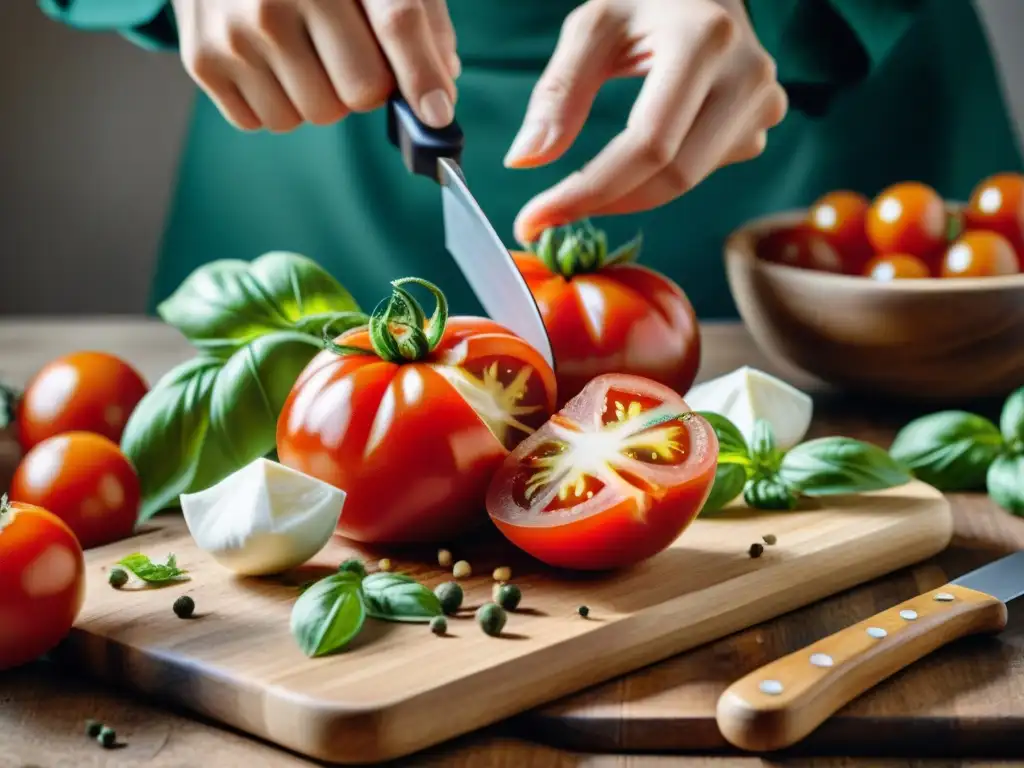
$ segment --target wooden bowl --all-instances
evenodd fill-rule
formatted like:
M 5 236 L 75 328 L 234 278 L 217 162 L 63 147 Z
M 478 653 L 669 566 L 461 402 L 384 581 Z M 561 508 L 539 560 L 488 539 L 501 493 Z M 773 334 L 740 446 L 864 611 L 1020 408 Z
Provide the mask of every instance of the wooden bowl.
M 740 314 L 754 339 L 773 363 L 787 363 L 837 388 L 924 401 L 949 401 L 1004 396 L 1024 383 L 1024 273 L 1007 277 L 897 280 L 887 284 L 866 278 L 815 271 L 768 262 L 756 256 L 756 244 L 767 234 L 803 221 L 806 211 L 791 211 L 755 219 L 733 233 L 725 244 L 725 263 L 729 285 Z

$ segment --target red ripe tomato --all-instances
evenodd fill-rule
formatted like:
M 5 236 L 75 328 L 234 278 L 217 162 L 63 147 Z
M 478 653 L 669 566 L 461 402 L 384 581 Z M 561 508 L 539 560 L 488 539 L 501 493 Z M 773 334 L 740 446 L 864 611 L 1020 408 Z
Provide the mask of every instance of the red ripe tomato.
M 1009 240 L 996 232 L 978 230 L 965 232 L 946 252 L 941 263 L 941 276 L 945 278 L 966 277 L 983 277 L 1016 274 L 1019 270 L 1017 256 Z
M 119 442 L 128 417 L 148 390 L 147 384 L 136 370 L 123 360 L 103 352 L 84 351 L 70 354 L 52 361 L 39 370 L 28 384 L 19 400 L 16 417 L 18 438 L 23 451 L 27 451 L 40 442 L 57 434 L 74 431 L 86 431 L 102 435 L 115 442 Z
M 867 214 L 866 223 L 867 236 L 874 249 L 881 254 L 902 253 L 928 259 L 945 244 L 948 219 L 943 199 L 933 188 L 918 182 L 902 182 L 886 188 L 873 201 Z
M 836 273 L 842 273 L 844 269 L 844 262 L 838 251 L 822 236 L 807 226 L 798 226 L 777 230 L 766 235 L 758 244 L 757 251 L 760 257 L 770 262 L 798 268 Z
M 677 284 L 660 274 L 632 262 L 639 250 L 639 238 L 608 255 L 604 234 L 585 222 L 574 227 L 546 229 L 533 252 L 513 252 L 513 256 L 537 303 L 552 343 L 558 384 L 558 398 L 560 405 L 576 395 L 593 377 L 608 372 L 630 373 L 645 376 L 685 394 L 695 379 L 701 357 L 701 341 L 696 315 L 685 293 Z
M 396 281 L 390 304 L 378 306 L 368 327 L 348 331 L 337 338 L 334 345 L 317 355 L 300 375 L 280 414 L 277 430 L 278 457 L 283 464 L 341 488 L 347 495 L 337 532 L 352 540 L 380 543 L 447 541 L 484 520 L 483 502 L 490 477 L 515 445 L 543 424 L 555 408 L 556 385 L 554 373 L 536 349 L 500 325 L 484 318 L 448 317 L 445 299 L 435 285 L 413 278 Z M 426 322 L 421 307 L 401 285 L 411 282 L 423 285 L 436 294 L 439 310 Z
M 927 264 L 920 258 L 906 254 L 890 254 L 872 259 L 865 267 L 864 275 L 880 282 L 887 282 L 897 279 L 906 279 L 927 278 L 932 275 Z
M 1024 175 L 1017 173 L 1002 173 L 991 176 L 979 183 L 972 192 L 964 214 L 966 225 L 969 230 L 987 230 L 996 232 L 1007 238 L 1016 251 L 1019 260 L 1024 260 Z
M 864 196 L 855 192 L 843 190 L 837 190 L 822 196 L 809 209 L 807 223 L 809 229 L 823 238 L 839 255 L 843 264 L 843 271 L 849 274 L 860 274 L 872 253 L 872 249 L 866 234 L 866 216 L 871 202 Z
M 70 528 L 52 513 L 36 506 L 8 501 L 5 495 L 0 500 L 0 671 L 27 663 L 50 651 L 68 634 L 84 603 L 85 564 L 82 549 Z
M 690 409 L 679 395 L 667 387 L 641 377 L 611 374 L 594 379 L 543 427 L 520 444 L 504 462 L 487 491 L 487 510 L 493 522 L 512 543 L 548 565 L 583 570 L 604 570 L 631 565 L 656 554 L 672 544 L 699 513 L 712 488 L 717 465 L 718 441 L 710 424 Z
M 129 537 L 133 532 L 140 504 L 140 481 L 133 466 L 115 443 L 103 436 L 86 432 L 71 432 L 49 438 L 38 444 L 25 455 L 15 471 L 11 486 L 12 500 L 42 507 L 50 511 L 65 522 L 75 534 L 84 550 Z

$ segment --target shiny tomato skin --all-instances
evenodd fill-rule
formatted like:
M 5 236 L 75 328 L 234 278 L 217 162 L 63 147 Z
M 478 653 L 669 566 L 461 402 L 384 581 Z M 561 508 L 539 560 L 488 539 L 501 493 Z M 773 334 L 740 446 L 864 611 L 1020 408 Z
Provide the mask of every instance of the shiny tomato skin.
M 547 419 L 555 405 L 556 385 L 553 371 L 534 348 L 498 324 L 483 318 L 451 317 L 439 346 L 423 361 L 395 364 L 371 355 L 340 356 L 327 349 L 314 358 L 299 377 L 280 414 L 277 430 L 278 457 L 285 465 L 334 485 L 347 493 L 337 533 L 359 542 L 385 544 L 447 541 L 486 521 L 483 505 L 488 480 L 512 447 Z M 519 407 L 531 410 L 517 417 L 527 431 L 493 420 L 490 427 L 467 397 L 479 396 L 482 390 L 471 382 L 470 375 L 481 381 L 494 373 L 507 386 L 517 373 L 529 369 Z M 366 329 L 355 329 L 339 336 L 337 344 L 369 348 Z
M 808 211 L 807 226 L 832 246 L 840 256 L 843 266 L 842 271 L 848 274 L 860 274 L 873 252 L 866 233 L 866 219 L 870 201 L 862 194 L 846 190 L 837 190 L 825 194 L 814 203 Z
M 1019 272 L 1017 256 L 1009 240 L 999 233 L 983 230 L 967 231 L 955 242 L 949 248 L 942 259 L 940 275 L 944 278 L 973 277 L 991 277 L 1015 274 Z
M 49 438 L 38 444 L 23 457 L 13 475 L 10 495 L 13 500 L 43 507 L 64 521 L 75 534 L 84 550 L 130 537 L 133 533 L 140 505 L 140 482 L 134 467 L 115 443 L 103 436 L 86 432 L 70 432 Z
M 27 451 L 42 441 L 55 435 L 73 431 L 86 431 L 102 435 L 115 442 L 119 442 L 129 416 L 149 388 L 142 377 L 131 365 L 111 354 L 93 351 L 80 351 L 53 360 L 41 368 L 29 382 L 19 400 L 16 418 L 18 439 L 23 451 Z
M 887 282 L 897 279 L 918 279 L 931 277 L 932 273 L 927 263 L 923 260 L 915 256 L 897 253 L 875 257 L 864 267 L 864 275 L 880 282 Z
M 563 404 L 577 394 L 595 376 L 613 372 L 640 375 L 662 383 L 682 393 L 688 391 L 696 377 L 701 355 L 701 339 L 696 314 L 687 296 L 677 284 L 655 271 L 633 263 L 608 265 L 595 272 L 577 274 L 568 279 L 549 270 L 536 255 L 520 251 L 512 254 L 536 301 L 552 343 L 558 384 L 558 404 Z
M 872 202 L 866 217 L 866 230 L 869 241 L 877 254 L 903 253 L 927 259 L 944 245 L 948 220 L 944 200 L 933 188 L 919 182 L 901 182 L 884 189 Z
M 1015 250 L 1022 269 L 1024 269 L 1024 174 L 1010 172 L 996 174 L 981 181 L 972 192 L 964 212 L 965 224 L 968 230 L 985 230 L 997 232 L 1007 238 Z
M 49 511 L 32 505 L 12 502 L 5 512 L 0 513 L 0 672 L 29 662 L 52 650 L 69 632 L 83 605 L 85 593 L 85 564 L 82 549 L 70 528 Z
M 525 440 L 510 454 L 493 478 L 487 493 L 487 510 L 493 522 L 511 543 L 547 565 L 575 570 L 596 571 L 627 567 L 658 554 L 675 542 L 697 516 L 711 490 L 717 465 L 718 442 L 711 424 L 690 410 L 678 393 L 654 381 L 635 376 L 613 374 L 596 377 L 543 427 Z M 644 400 L 669 406 L 674 413 L 687 414 L 686 421 L 672 421 L 660 428 L 676 428 L 681 449 L 666 463 L 650 462 L 657 454 L 634 443 L 631 455 L 624 452 L 625 442 L 611 441 L 620 448 L 613 452 L 616 461 L 629 458 L 613 471 L 598 469 L 575 471 L 567 468 L 602 466 L 602 462 L 592 462 L 594 446 L 606 444 L 602 431 L 641 421 L 606 421 L 609 412 L 620 413 L 615 404 L 630 405 Z M 545 486 L 532 499 L 520 491 L 529 480 L 536 479 L 541 456 L 568 457 L 550 471 L 555 481 Z M 577 441 L 566 448 L 565 435 L 573 435 Z M 652 445 L 665 445 L 652 439 Z
M 843 258 L 837 249 L 819 233 L 805 224 L 779 229 L 768 234 L 758 243 L 757 252 L 759 257 L 769 262 L 797 268 L 834 273 L 843 273 L 845 269 Z

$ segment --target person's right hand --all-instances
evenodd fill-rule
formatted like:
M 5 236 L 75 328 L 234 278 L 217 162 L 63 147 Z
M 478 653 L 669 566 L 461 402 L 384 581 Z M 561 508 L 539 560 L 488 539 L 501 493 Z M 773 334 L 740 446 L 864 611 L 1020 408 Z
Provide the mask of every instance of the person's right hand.
M 382 106 L 396 86 L 423 122 L 441 128 L 453 120 L 456 90 L 454 81 L 460 70 L 453 31 L 445 0 L 172 0 L 179 33 L 179 48 L 186 71 L 209 96 L 230 123 L 243 130 L 291 131 L 305 122 L 321 125 L 336 122 L 351 112 L 367 112 Z

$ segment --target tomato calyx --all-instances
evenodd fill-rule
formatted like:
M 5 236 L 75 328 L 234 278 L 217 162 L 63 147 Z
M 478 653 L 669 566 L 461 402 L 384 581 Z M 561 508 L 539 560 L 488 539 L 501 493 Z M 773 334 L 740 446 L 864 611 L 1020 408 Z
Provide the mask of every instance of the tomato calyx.
M 0 533 L 13 521 L 15 514 L 13 509 L 9 501 L 8 495 L 5 493 L 0 496 Z
M 0 429 L 4 429 L 10 426 L 15 422 L 17 402 L 19 398 L 19 394 L 13 389 L 0 382 Z
M 576 223 L 544 230 L 538 240 L 529 246 L 530 251 L 536 255 L 552 273 L 560 275 L 567 279 L 579 274 L 596 272 L 607 266 L 635 261 L 638 256 L 642 241 L 642 233 L 609 254 L 605 232 L 594 227 L 588 218 Z
M 375 355 L 384 361 L 398 363 L 419 361 L 427 357 L 437 346 L 443 337 L 448 318 L 448 305 L 445 296 L 437 286 L 421 278 L 405 277 L 391 282 L 393 290 L 390 297 L 381 301 L 370 316 L 368 324 L 369 339 L 372 349 L 337 344 L 330 337 L 330 326 L 325 327 L 323 340 L 325 348 L 339 355 Z M 420 285 L 432 293 L 436 302 L 436 307 L 429 320 L 418 301 L 402 286 L 410 283 Z

